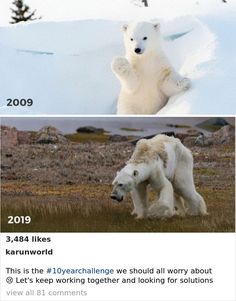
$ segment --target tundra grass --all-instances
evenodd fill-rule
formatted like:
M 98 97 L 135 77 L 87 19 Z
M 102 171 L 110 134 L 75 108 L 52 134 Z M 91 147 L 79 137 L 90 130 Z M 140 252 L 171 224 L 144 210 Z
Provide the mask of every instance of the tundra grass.
M 76 133 L 72 134 L 68 134 L 64 136 L 72 142 L 82 143 L 93 142 L 98 142 L 102 143 L 110 141 L 109 140 L 110 135 L 109 135 L 105 133 Z
M 136 131 L 140 132 L 145 131 L 143 129 L 135 128 L 122 127 L 121 129 L 120 127 L 120 130 L 125 131 L 132 131 L 132 132 Z
M 130 197 L 120 203 L 110 200 L 111 185 L 99 184 L 90 186 L 86 184 L 82 185 L 60 185 L 57 187 L 38 187 L 29 183 L 25 183 L 15 188 L 14 194 L 11 193 L 11 187 L 3 184 L 2 207 L 2 231 L 5 232 L 234 232 L 235 227 L 234 220 L 234 189 L 221 187 L 203 187 L 198 190 L 204 197 L 208 207 L 209 215 L 203 217 L 199 216 L 193 217 L 188 216 L 184 217 L 174 217 L 164 220 L 152 219 L 136 220 L 130 213 L 132 210 L 132 203 Z M 11 225 L 7 224 L 7 217 L 11 215 L 30 215 L 32 220 L 31 224 Z

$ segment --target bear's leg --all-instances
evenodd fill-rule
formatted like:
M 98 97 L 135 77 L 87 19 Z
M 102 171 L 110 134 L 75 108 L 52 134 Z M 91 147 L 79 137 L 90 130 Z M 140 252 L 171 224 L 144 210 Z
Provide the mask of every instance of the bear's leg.
M 148 214 L 149 217 L 153 218 L 157 217 L 158 218 L 172 217 L 173 216 L 175 212 L 174 205 L 174 194 L 172 184 L 164 177 L 163 176 L 161 183 L 160 182 L 157 184 L 161 184 L 161 188 L 159 190 L 158 187 L 159 185 L 155 187 L 156 186 L 153 187 L 156 192 L 159 193 L 159 197 L 157 201 L 156 201 L 149 207 Z
M 134 208 L 133 212 L 130 214 L 134 215 L 136 214 L 138 219 L 141 219 L 146 217 L 147 213 L 148 202 L 147 197 L 147 183 L 145 182 L 138 184 L 136 188 L 131 191 L 132 201 L 133 199 Z
M 190 79 L 182 77 L 176 72 L 173 71 L 170 75 L 166 77 L 163 83 L 161 88 L 164 94 L 168 97 L 170 97 L 178 94 L 187 90 L 191 87 L 191 83 Z
M 138 114 L 134 107 L 133 103 L 127 102 L 129 101 L 118 101 L 117 108 L 117 115 L 134 115 Z
M 176 215 L 183 217 L 186 215 L 186 210 L 187 208 L 185 206 L 185 202 L 183 198 L 179 195 L 176 192 L 174 195 L 174 199 L 175 203 L 174 201 L 175 208 L 178 210 L 174 213 L 176 213 Z
M 113 59 L 112 64 L 112 69 L 113 71 L 120 81 L 123 88 L 129 93 L 133 93 L 138 89 L 140 82 L 139 77 L 137 73 L 126 58 L 124 57 L 117 57 Z
M 197 192 L 196 193 L 195 187 L 189 188 L 191 187 L 186 188 L 182 187 L 180 193 L 182 193 L 182 196 L 185 198 L 187 206 L 187 214 L 192 215 L 207 215 L 207 212 L 206 205 L 202 196 Z
M 178 192 L 179 195 L 183 197 L 186 202 L 187 208 L 188 206 L 187 214 L 194 215 L 207 215 L 207 210 L 206 205 L 202 196 L 196 191 L 193 178 L 193 166 L 192 157 L 191 157 L 187 155 L 184 159 L 183 157 L 178 164 L 177 169 L 176 167 L 175 179 L 173 185 L 174 185 L 174 189 Z

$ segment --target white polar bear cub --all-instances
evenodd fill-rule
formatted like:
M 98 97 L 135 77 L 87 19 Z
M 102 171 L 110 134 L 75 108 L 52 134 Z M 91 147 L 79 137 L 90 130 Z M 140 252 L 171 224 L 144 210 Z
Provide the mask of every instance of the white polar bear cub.
M 124 41 L 126 52 L 125 57 L 117 57 L 113 59 L 112 66 L 112 70 L 119 80 L 121 84 L 121 91 L 118 99 L 117 112 L 118 115 L 155 114 L 165 105 L 170 97 L 189 89 L 191 84 L 189 79 L 184 78 L 177 73 L 170 64 L 162 49 L 161 44 L 160 25 L 147 22 L 139 22 L 123 26 L 124 34 Z
M 196 192 L 193 177 L 193 160 L 191 152 L 176 138 L 163 135 L 158 135 L 151 139 L 142 139 L 138 142 L 131 158 L 123 169 L 118 173 L 113 182 L 113 189 L 111 198 L 120 202 L 130 191 L 135 209 L 131 214 L 136 214 L 137 218 L 154 217 L 160 218 L 163 217 L 170 217 L 175 214 L 206 215 L 207 211 L 204 200 L 200 194 Z M 150 185 L 157 194 L 156 200 L 149 206 L 147 186 Z

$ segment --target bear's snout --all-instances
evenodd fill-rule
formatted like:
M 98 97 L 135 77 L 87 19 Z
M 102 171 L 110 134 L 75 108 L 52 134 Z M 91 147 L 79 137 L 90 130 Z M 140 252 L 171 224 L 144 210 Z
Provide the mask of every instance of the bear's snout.
M 142 50 L 139 48 L 135 48 L 135 50 L 134 50 L 136 54 L 141 54 Z
M 123 200 L 123 197 L 121 197 L 119 198 L 117 194 L 111 194 L 110 198 L 111 196 L 111 200 L 112 199 L 117 201 L 120 202 Z

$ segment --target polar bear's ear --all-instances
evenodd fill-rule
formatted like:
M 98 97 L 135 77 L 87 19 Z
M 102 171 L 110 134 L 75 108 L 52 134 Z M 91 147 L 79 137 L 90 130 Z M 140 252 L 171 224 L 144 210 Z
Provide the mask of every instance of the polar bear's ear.
M 154 23 L 153 25 L 155 29 L 155 30 L 159 30 L 160 28 L 160 23 Z
M 128 27 L 127 23 L 126 25 L 125 23 L 122 27 L 122 28 L 124 32 L 127 31 Z
M 138 176 L 139 173 L 138 170 L 134 170 L 133 173 L 134 178 L 135 177 Z

